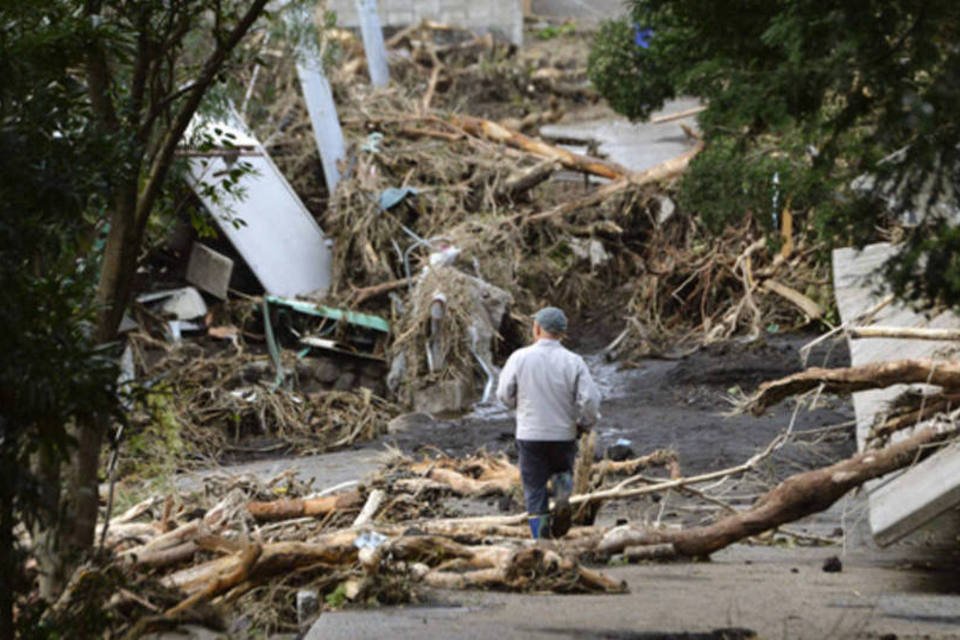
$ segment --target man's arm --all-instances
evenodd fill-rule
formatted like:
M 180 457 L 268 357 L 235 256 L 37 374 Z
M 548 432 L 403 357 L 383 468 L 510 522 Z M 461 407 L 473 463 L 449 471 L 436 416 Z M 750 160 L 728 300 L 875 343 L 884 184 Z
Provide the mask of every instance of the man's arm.
M 509 409 L 515 409 L 517 405 L 517 387 L 516 364 L 515 352 L 508 359 L 500 373 L 496 395 L 498 400 Z
M 577 426 L 581 428 L 589 428 L 596 424 L 600 416 L 599 410 L 600 398 L 600 393 L 593 380 L 586 363 L 580 359 L 576 385 Z

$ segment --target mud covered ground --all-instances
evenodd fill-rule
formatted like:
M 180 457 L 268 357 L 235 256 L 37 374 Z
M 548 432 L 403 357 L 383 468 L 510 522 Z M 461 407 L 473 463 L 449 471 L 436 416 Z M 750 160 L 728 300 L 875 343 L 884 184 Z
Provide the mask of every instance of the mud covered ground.
M 637 456 L 662 447 L 677 450 L 684 475 L 730 466 L 744 461 L 788 427 L 794 414 L 793 404 L 783 404 L 762 417 L 731 415 L 737 398 L 756 389 L 760 383 L 801 370 L 799 349 L 813 337 L 802 335 L 771 335 L 751 344 L 732 342 L 712 345 L 682 359 L 646 359 L 626 368 L 586 352 L 586 358 L 604 395 L 601 411 L 603 416 L 597 428 L 599 454 L 618 442 L 626 441 Z M 509 413 L 491 403 L 462 418 L 433 420 L 423 417 L 411 421 L 412 427 L 385 440 L 410 453 L 427 446 L 456 456 L 483 448 L 515 455 L 513 418 Z M 849 428 L 787 444 L 776 456 L 770 471 L 778 477 L 847 457 L 855 450 L 852 423 Z M 852 404 L 846 399 L 822 397 L 813 411 L 804 408 L 796 413 L 794 430 L 799 433 L 851 422 L 853 416 Z M 849 361 L 844 345 L 828 353 L 822 350 L 813 354 L 810 362 L 842 366 Z M 580 353 L 596 347 L 596 340 L 581 338 L 569 345 Z

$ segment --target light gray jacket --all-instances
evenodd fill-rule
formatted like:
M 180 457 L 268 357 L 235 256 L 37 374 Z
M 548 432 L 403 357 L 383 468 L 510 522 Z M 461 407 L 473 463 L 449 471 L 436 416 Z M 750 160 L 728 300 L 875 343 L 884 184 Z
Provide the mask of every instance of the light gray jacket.
M 523 440 L 569 441 L 576 438 L 577 425 L 588 427 L 594 425 L 599 417 L 599 392 L 582 357 L 566 349 L 557 340 L 541 339 L 534 344 L 515 351 L 508 359 L 501 372 L 497 392 L 498 399 L 508 408 L 516 409 L 517 419 L 516 438 Z

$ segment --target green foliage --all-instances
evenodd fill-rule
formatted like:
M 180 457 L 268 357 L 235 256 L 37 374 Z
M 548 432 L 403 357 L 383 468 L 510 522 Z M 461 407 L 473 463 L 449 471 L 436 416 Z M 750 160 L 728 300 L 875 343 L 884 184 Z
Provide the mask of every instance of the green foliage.
M 11 533 L 15 523 L 48 523 L 56 516 L 56 505 L 47 498 L 50 488 L 31 473 L 31 459 L 63 460 L 72 442 L 67 426 L 73 421 L 96 412 L 110 412 L 116 407 L 116 367 L 111 352 L 93 345 L 90 336 L 95 313 L 91 294 L 96 278 L 95 232 L 87 214 L 107 196 L 106 170 L 113 156 L 113 141 L 92 130 L 83 88 L 71 71 L 82 57 L 92 28 L 61 3 L 31 1 L 5 4 L 0 30 L 0 150 L 0 354 L 0 520 L 0 628 L 8 625 L 11 590 L 26 586 L 20 579 L 20 552 Z
M 773 209 L 773 174 L 780 175 L 779 206 L 787 202 L 830 244 L 863 243 L 877 238 L 877 229 L 893 224 L 898 215 L 910 210 L 924 214 L 917 230 L 907 234 L 903 252 L 887 270 L 897 291 L 919 300 L 960 302 L 960 282 L 918 263 L 920 255 L 948 256 L 953 241 L 942 220 L 956 211 L 960 169 L 960 112 L 960 49 L 955 45 L 960 23 L 960 3 L 945 0 L 763 1 L 632 0 L 630 18 L 604 24 L 594 44 L 589 65 L 590 78 L 615 109 L 631 118 L 644 118 L 675 95 L 694 95 L 709 105 L 699 120 L 707 145 L 683 179 L 681 199 L 714 228 L 751 218 L 769 230 Z M 924 278 L 924 284 L 911 283 L 908 273 Z M 854 178 L 870 175 L 853 190 Z
M 144 408 L 151 418 L 145 427 L 139 430 L 129 429 L 125 435 L 124 450 L 124 466 L 121 472 L 124 477 L 137 476 L 144 478 L 165 477 L 171 475 L 176 469 L 177 462 L 184 449 L 180 431 L 180 426 L 173 408 L 174 399 L 167 393 L 155 390 L 147 394 L 143 399 Z
M 571 22 L 566 22 L 560 25 L 549 25 L 536 31 L 535 34 L 536 38 L 540 40 L 549 40 L 561 37 L 570 36 L 576 34 L 576 25 Z

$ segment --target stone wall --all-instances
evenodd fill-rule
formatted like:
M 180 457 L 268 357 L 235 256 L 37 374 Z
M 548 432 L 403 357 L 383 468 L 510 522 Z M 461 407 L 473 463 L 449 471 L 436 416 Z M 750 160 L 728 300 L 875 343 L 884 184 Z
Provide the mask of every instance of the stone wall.
M 427 19 L 480 31 L 489 31 L 516 44 L 522 44 L 523 34 L 522 0 L 378 0 L 378 13 L 383 27 L 402 27 Z M 336 12 L 339 26 L 354 28 L 359 27 L 355 0 L 327 0 L 327 8 Z

